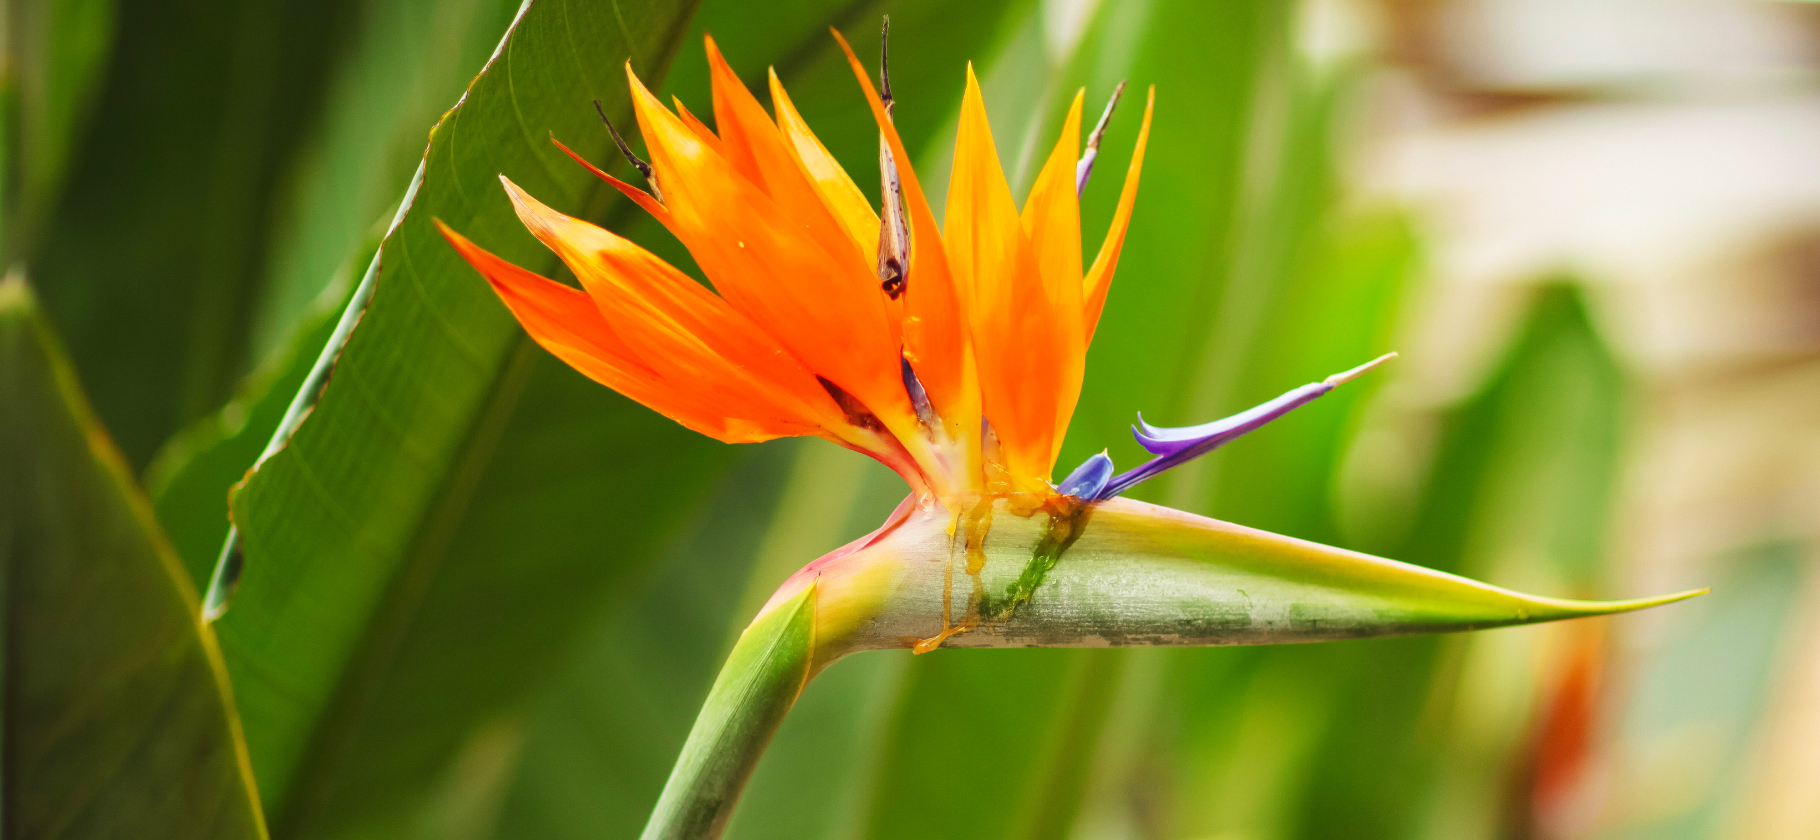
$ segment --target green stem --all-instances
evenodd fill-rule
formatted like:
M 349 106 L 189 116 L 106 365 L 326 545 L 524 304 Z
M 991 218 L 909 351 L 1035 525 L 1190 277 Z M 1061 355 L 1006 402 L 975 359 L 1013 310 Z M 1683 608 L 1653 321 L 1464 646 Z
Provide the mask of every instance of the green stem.
M 711 840 L 722 834 L 740 793 L 777 728 L 820 663 L 816 663 L 814 621 L 816 587 L 812 585 L 765 613 L 741 635 L 715 682 L 641 836 L 642 840 Z

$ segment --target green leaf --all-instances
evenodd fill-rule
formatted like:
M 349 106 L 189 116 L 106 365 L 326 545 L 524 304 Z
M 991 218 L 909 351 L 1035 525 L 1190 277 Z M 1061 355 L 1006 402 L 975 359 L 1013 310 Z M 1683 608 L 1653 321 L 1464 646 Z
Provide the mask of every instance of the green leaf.
M 199 624 L 195 590 L 154 522 L 151 510 L 81 394 L 71 367 L 22 280 L 0 281 L 0 457 L 7 480 L 0 489 L 0 567 L 5 573 L 4 813 L 6 834 L 19 837 L 264 838 L 265 829 L 221 660 L 209 629 Z
M 11 265 L 27 253 L 59 197 L 81 129 L 87 118 L 106 65 L 114 28 L 115 0 L 77 0 L 73 2 L 18 0 L 8 4 L 5 29 L 0 49 L 0 161 L 4 200 L 0 204 L 0 265 Z
M 1504 357 L 1489 373 L 1483 387 L 1446 416 L 1430 482 L 1415 518 L 1410 553 L 1463 573 L 1590 595 L 1610 589 L 1603 569 L 1630 398 L 1628 377 L 1598 334 L 1581 292 L 1561 283 L 1533 289 L 1528 311 Z M 1523 782 L 1510 770 L 1529 747 L 1543 678 L 1563 657 L 1542 658 L 1550 639 L 1534 632 L 1503 640 L 1469 639 L 1446 651 L 1432 689 L 1438 714 L 1425 721 L 1434 733 L 1433 747 L 1411 764 L 1427 773 L 1434 787 L 1423 799 L 1401 803 L 1418 819 L 1465 837 L 1494 837 L 1509 820 L 1530 820 L 1528 798 L 1512 791 Z M 1480 697 L 1474 710 L 1463 701 Z
M 51 321 L 59 327 L 97 411 L 137 470 L 175 431 L 223 405 L 251 366 L 246 341 L 250 314 L 262 288 L 273 214 L 294 156 L 322 102 L 328 69 L 359 0 L 214 0 L 183 4 L 135 0 L 121 3 L 113 28 L 121 33 L 86 137 L 71 162 L 63 195 L 26 258 Z M 121 282 L 121 266 L 130 266 L 131 282 Z
M 251 475 L 232 503 L 246 550 L 245 574 L 231 608 L 217 626 L 243 712 L 255 768 L 277 825 L 306 827 L 331 785 L 334 767 L 403 640 L 445 554 L 458 542 L 462 520 L 539 357 L 496 298 L 435 232 L 430 219 L 439 218 L 531 269 L 547 271 L 556 261 L 519 226 L 495 179 L 504 172 L 556 207 L 597 216 L 605 205 L 598 182 L 549 144 L 552 131 L 588 155 L 609 149 L 590 100 L 621 112 L 628 102 L 621 61 L 629 55 L 641 74 L 658 73 L 684 27 L 688 10 L 655 3 L 607 7 L 578 0 L 546 0 L 527 6 L 490 64 L 437 126 L 425 159 L 424 179 L 402 223 L 383 244 L 376 291 L 319 403 L 284 448 Z
M 417 830 L 422 808 L 438 808 L 438 797 L 468 796 L 464 755 L 500 742 L 495 733 L 517 731 L 510 721 L 516 697 L 538 685 L 552 662 L 564 657 L 576 624 L 603 601 L 616 608 L 623 602 L 609 593 L 633 588 L 671 533 L 662 523 L 679 520 L 704 485 L 717 476 L 735 451 L 692 435 L 534 353 L 532 378 L 446 550 L 414 559 L 422 600 L 394 599 L 410 605 L 411 618 L 383 634 L 393 642 L 363 649 L 358 667 L 371 670 L 363 691 L 340 698 L 307 760 L 292 803 L 278 819 L 288 831 L 316 836 L 395 836 Z M 832 51 L 820 17 L 811 19 L 801 40 Z M 668 747 L 655 753 L 653 793 L 674 754 Z M 678 744 L 697 700 L 691 696 L 679 703 Z M 703 653 L 700 666 L 711 678 L 719 645 Z M 911 17 L 912 31 L 932 25 L 936 10 Z M 782 558 L 791 565 L 826 548 L 816 545 Z M 630 808 L 634 826 L 643 821 L 649 803 L 643 800 Z M 498 556 L 534 556 L 535 562 L 501 565 Z M 781 25 L 775 9 L 764 12 L 768 23 Z M 851 78 L 843 75 L 845 97 L 853 98 Z M 827 103 L 811 98 L 798 104 L 806 109 Z M 611 544 L 616 549 L 604 558 L 598 547 Z M 749 36 L 753 28 L 734 26 L 731 31 Z M 786 41 L 781 57 L 795 55 Z M 776 572 L 779 581 L 794 565 Z
M 1080 458 L 1104 444 L 1082 433 L 1097 427 L 1121 458 L 1140 458 L 1123 430 L 1137 410 L 1155 422 L 1197 423 L 1247 407 L 1295 385 L 1380 355 L 1412 260 L 1411 238 L 1398 217 L 1378 212 L 1359 217 L 1340 211 L 1331 157 L 1337 109 L 1351 90 L 1349 75 L 1305 66 L 1291 44 L 1292 20 L 1284 6 L 1160 4 L 1152 9 L 1132 62 L 1160 76 L 1157 126 L 1146 170 L 1171 172 L 1166 180 L 1147 179 L 1108 308 L 1108 325 L 1101 328 L 1069 447 Z M 1168 835 L 1232 832 L 1256 837 L 1289 836 L 1306 805 L 1295 797 L 1323 761 L 1322 738 L 1336 730 L 1335 710 L 1356 709 L 1372 745 L 1386 744 L 1366 715 L 1382 707 L 1343 699 L 1367 686 L 1418 710 L 1426 671 L 1403 684 L 1383 673 L 1407 659 L 1406 650 L 1433 650 L 1432 640 L 1411 639 L 1337 645 L 1129 652 L 1126 679 L 1093 760 L 1097 778 L 1081 819 L 1092 825 Z M 1372 375 L 1160 481 L 1137 495 L 1292 536 L 1337 542 L 1329 490 L 1361 404 L 1394 369 Z M 1228 43 L 1217 51 L 1197 48 L 1194 33 L 1219 32 Z M 1174 104 L 1184 98 L 1195 104 L 1186 115 Z M 1196 157 L 1204 137 L 1213 155 Z M 1123 792 L 1147 790 L 1141 802 Z
M 263 450 L 318 355 L 362 270 L 369 264 L 402 193 L 423 156 L 425 135 L 486 59 L 519 6 L 519 0 L 450 3 L 439 0 L 382 0 L 362 6 L 328 84 L 322 115 L 297 154 L 294 173 L 277 212 L 266 282 L 253 318 L 249 357 L 263 360 L 231 403 L 168 440 L 146 471 L 146 482 L 167 532 L 199 582 L 206 586 L 220 553 L 229 491 Z
M 1421 718 L 1440 639 L 1395 639 L 1312 647 L 1182 651 L 1156 664 L 1165 686 L 1145 710 L 1120 710 L 1147 721 L 1149 742 L 1122 747 L 1188 779 L 1157 808 L 1181 831 L 1235 831 L 1282 837 L 1370 837 L 1396 833 L 1419 769 L 1408 765 L 1420 744 L 1411 730 Z M 1402 218 L 1382 212 L 1326 221 L 1315 260 L 1285 278 L 1287 288 L 1268 319 L 1283 326 L 1258 340 L 1242 387 L 1253 393 L 1271 386 L 1262 380 L 1293 365 L 1339 365 L 1380 352 L 1389 312 L 1412 269 L 1412 241 Z M 1208 478 L 1218 515 L 1289 534 L 1350 545 L 1336 526 L 1331 492 L 1362 403 L 1370 401 L 1375 380 L 1390 381 L 1398 372 L 1392 367 L 1354 384 L 1332 406 L 1290 417 L 1219 456 L 1223 460 Z M 1386 556 L 1423 561 L 1404 545 L 1380 548 Z
M 276 211 L 265 287 L 251 315 L 251 358 L 263 359 L 282 348 L 334 276 L 358 279 L 375 246 L 367 242 L 382 234 L 423 155 L 426 135 L 487 59 L 521 4 L 521 0 L 372 0 L 360 3 L 327 83 L 321 115 L 298 153 L 282 209 Z
M 782 441 L 753 446 L 645 579 L 625 588 L 623 601 L 602 612 L 560 675 L 512 724 L 521 732 L 514 765 L 496 810 L 470 836 L 547 839 L 635 836 L 644 824 L 734 637 L 751 616 L 733 617 L 742 597 L 740 581 L 747 574 L 775 514 L 796 454 L 817 441 Z
M 197 588 L 204 591 L 210 581 L 229 522 L 228 499 L 230 489 L 241 480 L 266 446 L 334 328 L 349 290 L 344 282 L 339 293 L 302 320 L 289 346 L 248 377 L 240 394 L 226 406 L 176 435 L 163 447 L 146 471 L 146 485 L 160 520 Z
M 513 720 L 526 695 L 552 680 L 601 610 L 618 610 L 671 548 L 676 534 L 696 514 L 705 495 L 741 452 L 706 439 L 613 393 L 537 351 L 517 406 L 458 523 L 450 525 L 445 545 L 422 545 L 384 602 L 376 625 L 323 724 L 317 728 L 281 825 L 295 837 L 408 837 L 476 742 Z
M 862 835 L 871 838 L 921 838 L 931 826 L 947 826 L 947 833 L 965 837 L 1030 838 L 1068 836 L 1084 794 L 1096 741 L 1126 658 L 1123 651 L 1026 650 L 1014 652 L 953 650 L 917 658 L 909 669 L 888 721 L 887 757 L 873 780 L 876 792 Z M 944 766 L 945 772 L 929 776 L 927 769 Z M 884 653 L 854 658 L 857 663 Z
M 1058 468 L 1063 471 L 1105 447 L 1120 466 L 1133 466 L 1150 457 L 1133 442 L 1129 429 L 1138 412 L 1159 425 L 1200 423 L 1247 406 L 1236 395 L 1216 394 L 1213 375 L 1230 375 L 1238 365 L 1214 345 L 1234 324 L 1259 313 L 1233 310 L 1275 279 L 1247 252 L 1284 243 L 1246 241 L 1245 225 L 1268 213 L 1277 171 L 1306 163 L 1282 159 L 1276 168 L 1249 174 L 1263 183 L 1246 184 L 1248 159 L 1277 151 L 1287 92 L 1271 87 L 1270 66 L 1287 47 L 1287 6 L 1255 0 L 1211 4 L 1185 0 L 1165 0 L 1152 4 L 1104 4 L 1071 73 L 1097 93 L 1128 76 L 1134 85 L 1157 84 L 1157 105 L 1139 195 L 1102 320 L 1089 353 L 1086 379 Z M 1118 177 L 1127 165 L 1141 109 L 1135 96 L 1116 115 L 1083 201 L 1083 239 L 1093 248 L 1116 203 Z M 1171 477 L 1140 487 L 1134 497 L 1162 500 L 1180 481 Z M 1322 367 L 1277 384 L 1271 396 L 1332 371 Z

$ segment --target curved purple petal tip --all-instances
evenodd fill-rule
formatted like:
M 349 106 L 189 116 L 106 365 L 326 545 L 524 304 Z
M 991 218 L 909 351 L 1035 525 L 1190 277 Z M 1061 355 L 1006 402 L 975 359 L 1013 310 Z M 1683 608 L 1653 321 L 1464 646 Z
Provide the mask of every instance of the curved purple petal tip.
M 1156 457 L 1142 465 L 1107 481 L 1092 498 L 1105 499 L 1118 495 L 1139 483 L 1178 465 L 1212 451 L 1268 423 L 1358 377 L 1396 356 L 1389 353 L 1360 366 L 1290 391 L 1272 400 L 1241 413 L 1200 425 L 1185 427 L 1159 427 L 1148 424 L 1140 416 L 1132 431 L 1139 444 Z M 1088 466 L 1084 463 L 1077 473 Z

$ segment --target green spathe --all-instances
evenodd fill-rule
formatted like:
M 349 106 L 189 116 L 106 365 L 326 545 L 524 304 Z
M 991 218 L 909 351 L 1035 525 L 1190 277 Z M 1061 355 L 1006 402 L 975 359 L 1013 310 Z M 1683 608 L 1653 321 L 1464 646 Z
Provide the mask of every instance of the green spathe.
M 1273 644 L 1471 630 L 1623 612 L 1690 597 L 1703 590 L 1655 598 L 1604 602 L 1565 600 L 1528 595 L 1430 569 L 1270 533 L 1121 497 L 1089 505 L 1052 506 L 1020 515 L 1015 500 L 995 503 L 981 554 L 970 560 L 949 534 L 946 511 L 903 511 L 865 546 L 839 559 L 811 564 L 780 589 L 780 598 L 811 582 L 819 582 L 823 655 L 908 646 L 904 640 L 930 638 L 943 631 L 943 602 L 946 597 L 949 626 L 967 628 L 944 641 L 945 646 L 974 647 Z M 1053 560 L 1054 531 L 1063 526 L 1078 532 Z
M 1035 501 L 1014 496 L 957 516 L 935 505 L 924 510 L 906 502 L 877 533 L 805 567 L 784 584 L 738 641 L 692 732 L 644 836 L 679 840 L 718 836 L 758 755 L 808 679 L 834 660 L 857 651 L 913 647 L 1045 647 L 1257 645 L 1474 630 L 1625 612 L 1691 597 L 1706 590 L 1622 601 L 1575 601 L 1529 595 L 1413 565 L 1270 533 L 1125 498 L 1088 504 L 1058 497 Z

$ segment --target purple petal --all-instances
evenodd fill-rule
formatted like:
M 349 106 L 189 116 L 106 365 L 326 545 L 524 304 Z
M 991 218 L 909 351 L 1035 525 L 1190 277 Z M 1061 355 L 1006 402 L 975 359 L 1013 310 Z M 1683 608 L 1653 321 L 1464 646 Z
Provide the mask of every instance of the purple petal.
M 1378 366 L 1396 355 L 1391 353 L 1355 368 L 1290 391 L 1270 401 L 1238 414 L 1204 424 L 1187 427 L 1155 427 L 1140 418 L 1133 431 L 1138 443 L 1156 457 L 1135 469 L 1114 477 L 1100 488 L 1097 499 L 1111 498 L 1162 472 L 1212 451 L 1304 405 Z
M 1112 460 L 1106 452 L 1102 451 L 1086 460 L 1080 465 L 1057 487 L 1057 491 L 1063 495 L 1086 499 L 1102 498 L 1099 494 L 1113 475 L 1114 467 Z

